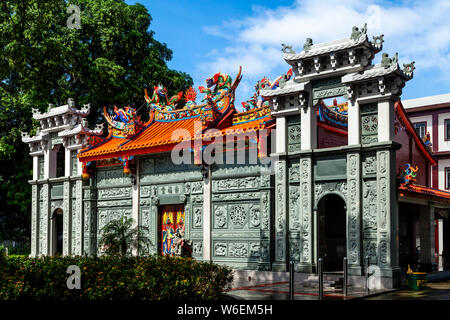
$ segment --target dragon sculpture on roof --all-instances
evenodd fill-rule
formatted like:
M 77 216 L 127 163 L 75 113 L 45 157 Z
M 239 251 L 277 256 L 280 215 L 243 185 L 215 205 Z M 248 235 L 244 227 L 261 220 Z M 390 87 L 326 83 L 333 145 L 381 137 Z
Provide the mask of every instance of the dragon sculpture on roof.
M 269 102 L 260 96 L 260 89 L 269 89 L 274 90 L 279 87 L 283 87 L 288 80 L 290 80 L 293 74 L 292 67 L 287 73 L 282 75 L 278 77 L 272 82 L 267 78 L 265 77 L 259 81 L 255 85 L 255 92 L 249 100 L 245 102 L 241 102 L 244 110 L 248 111 L 252 109 L 259 108 L 265 105 L 269 106 Z
M 168 90 L 160 84 L 153 88 L 153 93 L 151 99 L 148 94 L 147 89 L 145 89 L 145 95 L 144 97 L 146 102 L 149 107 L 157 110 L 164 111 L 171 111 L 175 110 L 178 103 L 182 99 L 183 92 L 180 92 L 168 99 Z
M 114 137 L 125 138 L 129 138 L 135 135 L 139 130 L 139 128 L 143 128 L 145 125 L 141 122 L 141 118 L 137 114 L 135 109 L 126 105 L 124 109 L 120 109 L 114 106 L 114 115 L 111 117 L 108 113 L 105 106 L 103 109 L 104 116 L 109 125 L 112 130 L 112 134 Z

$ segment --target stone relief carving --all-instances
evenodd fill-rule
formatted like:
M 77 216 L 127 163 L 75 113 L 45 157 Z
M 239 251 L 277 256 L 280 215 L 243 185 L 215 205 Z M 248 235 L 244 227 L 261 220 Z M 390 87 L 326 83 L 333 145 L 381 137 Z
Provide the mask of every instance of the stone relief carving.
M 250 208 L 250 226 L 255 228 L 260 226 L 260 209 L 259 205 L 251 205 Z
M 131 197 L 131 188 L 129 187 L 127 188 L 119 188 L 99 189 L 98 191 L 99 199 L 119 198 L 120 197 Z
M 302 208 L 301 206 L 302 214 L 302 225 L 301 229 L 302 245 L 302 258 L 304 262 L 310 262 L 311 257 L 310 254 L 310 235 L 311 237 L 310 228 L 311 228 L 310 221 L 311 223 L 310 214 L 310 188 L 309 174 L 310 168 L 310 159 L 302 159 L 301 162 L 301 180 L 300 184 L 301 200 Z
M 366 156 L 364 161 L 363 164 L 363 174 L 365 175 L 372 174 L 376 174 L 376 156 L 374 155 Z
M 201 228 L 202 226 L 202 221 L 203 209 L 200 207 L 194 207 L 193 210 L 193 227 L 196 228 Z
M 247 215 L 245 207 L 241 205 L 234 205 L 230 206 L 230 220 L 234 228 L 243 228 L 245 224 L 247 219 Z
M 225 243 L 216 243 L 214 247 L 214 252 L 215 256 L 226 256 L 227 250 L 227 244 Z
M 213 181 L 213 190 L 217 190 L 220 191 L 224 190 L 241 189 L 251 189 L 258 188 L 259 186 L 259 181 L 258 177 L 244 177 L 246 178 L 232 179 L 225 179 Z
M 292 164 L 292 165 L 289 169 L 289 181 L 298 181 L 300 178 L 300 165 L 298 164 Z
M 229 256 L 232 257 L 248 257 L 248 248 L 247 243 L 230 243 L 229 246 Z
M 258 243 L 250 243 L 250 257 L 257 258 L 259 258 L 261 254 L 260 253 L 260 244 Z
M 269 197 L 269 193 L 267 192 L 261 192 L 261 228 L 266 230 L 269 229 L 270 209 Z
M 290 259 L 295 261 L 299 261 L 300 259 L 300 243 L 299 239 L 293 238 L 291 238 L 289 243 L 290 255 Z
M 202 244 L 201 240 L 198 240 L 193 243 L 193 255 L 196 256 L 202 256 L 203 248 L 202 249 Z
M 289 186 L 289 214 L 290 212 L 289 219 L 289 228 L 291 231 L 294 230 L 300 230 L 301 226 L 300 216 L 299 212 L 300 206 L 300 187 L 298 186 L 291 186 L 293 185 Z
M 364 230 L 376 231 L 377 227 L 377 215 L 376 217 L 377 209 L 377 198 L 376 181 L 365 181 L 363 187 L 363 225 Z
M 368 239 L 364 241 L 365 247 L 365 251 L 364 249 L 365 255 L 365 256 L 369 256 L 369 260 L 370 264 L 377 264 L 377 248 L 376 239 Z
M 227 211 L 225 207 L 223 206 L 217 206 L 215 209 L 214 213 L 215 217 L 214 215 L 215 228 L 226 228 L 227 226 Z
M 269 242 L 267 241 L 261 241 L 260 246 L 261 260 L 265 261 L 269 260 Z
M 196 182 L 192 182 L 191 185 L 191 191 L 193 194 L 196 193 L 202 193 L 203 191 L 203 183 L 200 181 Z
M 212 199 L 213 197 L 213 201 L 222 201 L 243 200 L 253 200 L 259 198 L 260 194 L 259 192 L 241 192 L 237 193 L 226 193 L 216 194 L 218 193 L 213 194 Z

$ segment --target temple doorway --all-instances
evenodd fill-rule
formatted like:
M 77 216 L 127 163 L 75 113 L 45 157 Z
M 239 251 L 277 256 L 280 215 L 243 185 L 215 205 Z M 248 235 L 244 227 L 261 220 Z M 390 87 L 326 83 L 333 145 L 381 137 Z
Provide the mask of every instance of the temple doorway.
M 59 208 L 53 212 L 52 219 L 53 238 L 53 242 L 52 251 L 53 255 L 57 254 L 62 255 L 63 251 L 63 210 Z
M 159 222 L 158 226 L 159 242 L 158 246 L 160 254 L 167 255 L 173 254 L 171 248 L 176 233 L 180 232 L 184 234 L 185 220 L 184 205 L 168 205 L 159 207 Z
M 318 208 L 318 258 L 322 258 L 324 271 L 343 271 L 343 259 L 346 255 L 346 207 L 345 202 L 339 195 L 333 194 L 327 194 L 319 201 Z

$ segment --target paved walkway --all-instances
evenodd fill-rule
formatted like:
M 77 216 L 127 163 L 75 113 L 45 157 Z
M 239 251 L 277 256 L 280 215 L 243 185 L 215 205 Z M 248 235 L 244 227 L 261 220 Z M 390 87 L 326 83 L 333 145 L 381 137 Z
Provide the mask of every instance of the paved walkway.
M 415 290 L 402 289 L 394 292 L 387 293 L 372 297 L 368 297 L 363 300 L 450 300 L 450 280 L 445 281 L 428 283 L 426 289 L 420 290 L 415 291 Z
M 285 281 L 263 281 L 253 280 L 249 281 L 241 280 L 234 283 L 231 291 L 226 294 L 237 299 L 250 300 L 289 300 L 289 282 Z M 365 297 L 364 296 L 382 293 L 385 292 L 390 292 L 393 290 L 373 290 L 368 293 L 362 288 L 357 288 L 349 287 L 348 296 L 344 297 L 342 288 L 324 288 L 324 300 L 346 300 Z M 303 286 L 303 282 L 294 282 L 294 300 L 318 300 L 319 298 L 318 288 Z

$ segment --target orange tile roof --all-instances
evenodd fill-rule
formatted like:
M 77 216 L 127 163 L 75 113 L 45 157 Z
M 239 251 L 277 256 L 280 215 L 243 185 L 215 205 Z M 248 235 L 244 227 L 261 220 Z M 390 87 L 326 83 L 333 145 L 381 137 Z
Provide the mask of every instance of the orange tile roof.
M 426 200 L 430 200 L 438 202 L 449 203 L 450 205 L 450 192 L 444 190 L 418 185 L 414 185 L 404 186 L 402 185 L 398 187 L 399 195 L 402 197 L 406 196 L 410 196 L 422 198 Z
M 231 134 L 239 135 L 244 133 L 255 132 L 264 127 L 264 123 L 271 119 L 270 113 L 258 119 L 235 124 L 222 129 L 210 130 L 202 125 L 198 117 L 167 121 L 155 120 L 139 134 L 130 139 L 115 138 L 111 136 L 103 143 L 81 151 L 78 157 L 82 162 L 139 154 L 143 154 L 168 151 L 176 144 L 182 141 L 191 141 L 195 139 L 206 139 L 206 143 L 209 143 L 208 139 L 219 136 L 225 136 Z M 200 128 L 204 133 L 195 137 L 194 130 L 198 131 Z M 180 130 L 180 134 L 176 136 L 172 137 L 176 130 Z

